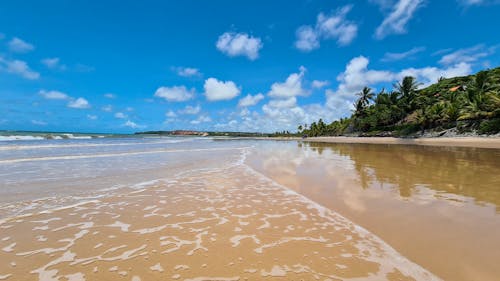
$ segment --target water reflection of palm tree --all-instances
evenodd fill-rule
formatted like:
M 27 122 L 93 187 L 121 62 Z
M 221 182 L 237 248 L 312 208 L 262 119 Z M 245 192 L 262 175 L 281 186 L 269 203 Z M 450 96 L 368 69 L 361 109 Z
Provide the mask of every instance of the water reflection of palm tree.
M 359 177 L 360 184 L 363 189 L 386 186 L 388 184 L 397 188 L 401 197 L 410 198 L 419 186 L 424 186 L 440 193 L 455 194 L 473 198 L 478 204 L 489 203 L 496 205 L 498 213 L 500 210 L 500 178 L 497 173 L 500 169 L 500 151 L 492 149 L 446 147 L 435 147 L 368 144 L 337 144 L 315 143 L 310 144 L 311 148 L 315 147 L 319 154 L 319 146 L 323 150 L 327 150 L 340 156 L 349 157 L 354 163 L 355 169 Z

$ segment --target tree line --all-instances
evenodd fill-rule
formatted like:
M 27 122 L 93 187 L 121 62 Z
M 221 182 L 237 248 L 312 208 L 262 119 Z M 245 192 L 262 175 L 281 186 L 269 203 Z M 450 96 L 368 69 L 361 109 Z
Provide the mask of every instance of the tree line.
M 297 134 L 311 136 L 333 136 L 354 134 L 361 135 L 389 135 L 402 136 L 422 133 L 427 130 L 441 130 L 456 128 L 458 132 L 476 131 L 481 134 L 495 134 L 500 132 L 500 68 L 482 71 L 474 75 L 446 79 L 441 77 L 436 84 L 420 89 L 421 85 L 414 77 L 408 76 L 393 85 L 393 89 L 389 91 L 383 90 L 376 93 L 370 87 L 365 87 L 358 93 L 351 116 L 337 120 L 327 124 L 321 119 L 310 124 L 302 124 L 298 126 Z

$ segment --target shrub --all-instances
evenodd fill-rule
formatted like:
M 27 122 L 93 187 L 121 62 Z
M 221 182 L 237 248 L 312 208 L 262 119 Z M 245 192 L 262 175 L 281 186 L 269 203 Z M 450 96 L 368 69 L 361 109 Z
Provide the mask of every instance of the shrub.
M 479 134 L 495 134 L 500 132 L 500 118 L 495 118 L 497 119 L 486 120 L 482 121 L 479 126 L 479 128 L 478 130 Z

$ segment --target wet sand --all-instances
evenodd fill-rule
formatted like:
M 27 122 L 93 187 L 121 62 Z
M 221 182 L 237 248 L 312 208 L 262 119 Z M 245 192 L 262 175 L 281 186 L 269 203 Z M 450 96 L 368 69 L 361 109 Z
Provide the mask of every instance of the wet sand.
M 500 257 L 500 181 L 500 150 L 493 149 L 404 145 L 361 144 L 286 142 L 269 142 L 248 159 L 250 165 L 274 180 L 343 215 L 377 235 L 406 257 L 424 267 L 445 280 L 497 280 L 500 275 L 498 264 Z
M 496 137 L 452 137 L 430 138 L 421 138 L 411 139 L 387 137 L 314 137 L 306 139 L 306 141 L 311 142 L 341 143 L 355 143 L 378 144 L 392 144 L 415 145 L 444 146 L 466 147 L 493 148 L 500 149 L 500 138 Z
M 341 216 L 272 181 L 241 163 L 220 168 L 190 170 L 160 181 L 152 182 L 137 190 L 122 190 L 111 195 L 65 208 L 44 211 L 37 214 L 5 219 L 0 223 L 0 280 L 134 280 L 264 280 L 268 279 L 277 280 L 438 280 L 434 275 L 403 257 L 380 239 Z

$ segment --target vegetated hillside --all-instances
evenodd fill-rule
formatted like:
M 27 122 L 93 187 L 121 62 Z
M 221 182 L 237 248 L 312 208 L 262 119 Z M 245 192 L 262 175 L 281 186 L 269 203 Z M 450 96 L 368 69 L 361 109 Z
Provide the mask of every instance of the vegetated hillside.
M 479 72 L 473 75 L 445 79 L 441 78 L 438 82 L 423 89 L 418 88 L 422 85 L 413 77 L 406 77 L 400 82 L 393 85 L 392 91 L 383 91 L 377 94 L 367 87 L 357 94 L 358 99 L 354 104 L 354 109 L 351 117 L 337 120 L 329 124 L 324 123 L 321 119 L 317 122 L 298 126 L 298 133 L 302 135 L 317 136 L 351 135 L 370 136 L 419 136 L 426 135 L 433 136 L 463 134 L 496 134 L 500 132 L 500 68 L 496 68 Z

